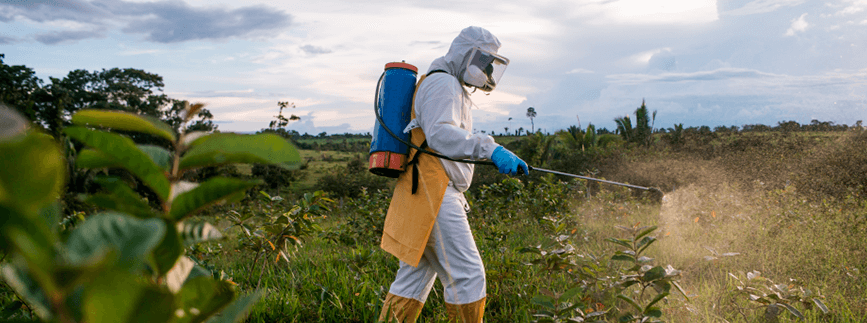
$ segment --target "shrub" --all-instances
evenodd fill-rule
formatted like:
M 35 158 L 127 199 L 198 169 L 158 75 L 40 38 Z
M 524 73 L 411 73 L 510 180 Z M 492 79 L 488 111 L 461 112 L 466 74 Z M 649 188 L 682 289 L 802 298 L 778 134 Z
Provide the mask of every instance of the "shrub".
M 848 196 L 862 197 L 867 196 L 867 131 L 857 131 L 849 135 L 829 149 L 819 153 L 804 168 L 796 177 L 795 184 L 799 191 L 815 197 L 828 196 L 842 199 Z
M 371 191 L 388 189 L 389 178 L 372 174 L 367 169 L 367 163 L 361 156 L 351 159 L 344 167 L 332 167 L 326 174 L 319 178 L 316 184 L 316 189 L 331 193 L 333 196 L 355 198 L 359 197 L 364 189 Z
M 184 255 L 187 246 L 221 238 L 221 233 L 210 224 L 190 221 L 192 215 L 211 205 L 240 199 L 245 190 L 260 182 L 217 177 L 199 184 L 181 180 L 185 171 L 204 167 L 246 162 L 285 163 L 286 167 L 301 161 L 297 151 L 281 138 L 270 135 L 252 136 L 177 132 L 161 121 L 128 113 L 96 110 L 81 110 L 71 117 L 73 125 L 63 130 L 66 135 L 90 147 L 77 153 L 76 167 L 95 169 L 118 168 L 127 170 L 154 193 L 156 209 L 118 177 L 102 176 L 95 179 L 106 191 L 84 197 L 85 201 L 107 211 L 87 217 L 75 216 L 84 222 L 73 225 L 64 219 L 64 232 L 60 231 L 61 216 L 57 200 L 65 178 L 65 162 L 52 137 L 27 129 L 26 122 L 0 105 L 0 114 L 6 122 L 0 125 L 0 155 L 4 156 L 0 174 L 0 213 L 4 217 L 0 227 L 0 249 L 12 259 L 3 268 L 4 280 L 41 320 L 60 322 L 115 322 L 136 321 L 159 322 L 177 321 L 202 322 L 214 316 L 212 321 L 229 322 L 240 320 L 259 295 L 241 296 L 232 282 L 218 278 Z M 157 146 L 136 144 L 128 137 L 99 128 L 139 132 L 157 136 L 173 143 L 173 152 Z M 184 123 L 188 122 L 204 105 L 197 104 L 184 107 Z M 35 319 L 26 312 L 17 318 Z M 268 153 L 269 148 L 276 148 L 280 153 Z
M 306 177 L 307 173 L 308 172 L 302 171 L 307 168 L 307 164 L 302 164 L 300 170 L 288 170 L 278 166 L 263 164 L 255 164 L 252 168 L 251 172 L 253 177 L 261 179 L 264 181 L 264 187 L 270 191 L 275 192 L 282 188 L 288 188 L 291 183 L 300 181 Z
M 350 199 L 343 207 L 344 213 L 343 217 L 336 226 L 324 232 L 323 235 L 326 239 L 347 245 L 362 246 L 378 244 L 380 238 L 381 238 L 386 214 L 390 203 L 392 194 L 388 191 L 382 190 L 378 190 L 371 193 L 366 189 L 363 188 L 358 197 Z

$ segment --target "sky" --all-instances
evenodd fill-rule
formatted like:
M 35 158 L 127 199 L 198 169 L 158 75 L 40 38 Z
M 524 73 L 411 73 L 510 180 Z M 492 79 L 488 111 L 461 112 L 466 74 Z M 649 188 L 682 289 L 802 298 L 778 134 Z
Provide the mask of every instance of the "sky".
M 376 83 L 386 63 L 403 60 L 427 72 L 430 62 L 446 53 L 452 40 L 467 25 L 488 28 L 502 43 L 499 53 L 511 61 L 497 89 L 488 95 L 480 91 L 472 94 L 475 131 L 502 133 L 505 129 L 532 128 L 526 108 L 536 109 L 535 128 L 551 132 L 574 125 L 615 128 L 614 118 L 632 114 L 644 99 L 649 110 L 657 112 L 655 127 L 692 126 L 771 125 L 791 120 L 804 124 L 814 119 L 850 125 L 867 117 L 867 0 L 804 1 L 800 0 L 673 0 L 669 1 L 617 0 L 527 1 L 509 0 L 485 2 L 443 1 L 269 1 L 188 0 L 166 1 L 136 0 L 0 0 L 0 49 L 6 64 L 30 66 L 47 83 L 49 77 L 61 78 L 77 68 L 92 71 L 117 67 L 141 69 L 164 77 L 163 93 L 173 98 L 205 103 L 222 131 L 253 132 L 267 127 L 278 111 L 277 101 L 289 101 L 296 107 L 287 112 L 302 117 L 288 126 L 302 133 L 372 133 L 374 122 L 373 102 Z

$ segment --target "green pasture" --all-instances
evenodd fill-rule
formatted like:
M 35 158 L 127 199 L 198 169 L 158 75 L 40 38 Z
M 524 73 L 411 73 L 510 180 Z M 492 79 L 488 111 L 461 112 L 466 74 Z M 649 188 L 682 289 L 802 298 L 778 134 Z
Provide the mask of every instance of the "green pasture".
M 841 198 L 818 198 L 799 192 L 792 180 L 809 172 L 804 167 L 824 152 L 843 143 L 844 133 L 757 133 L 740 136 L 719 135 L 710 142 L 719 149 L 742 148 L 706 156 L 687 149 L 635 150 L 608 171 L 619 171 L 612 179 L 627 182 L 657 181 L 675 183 L 658 204 L 623 189 L 605 186 L 589 195 L 585 183 L 571 181 L 566 192 L 527 183 L 522 189 L 510 188 L 504 183 L 477 189 L 468 198 L 475 206 L 468 216 L 486 267 L 488 283 L 486 322 L 533 322 L 545 308 L 538 303 L 541 295 L 557 295 L 580 285 L 568 271 L 539 265 L 540 255 L 524 252 L 529 248 L 555 250 L 557 237 L 565 232 L 575 251 L 567 260 L 580 264 L 593 259 L 605 270 L 602 279 L 616 280 L 616 273 L 627 268 L 610 258 L 619 247 L 606 239 L 624 235 L 616 226 L 658 226 L 653 235 L 658 241 L 646 251 L 653 264 L 681 269 L 680 282 L 687 296 L 672 292 L 661 306 L 664 322 L 762 322 L 769 309 L 739 288 L 755 288 L 755 297 L 776 293 L 769 287 L 780 286 L 790 289 L 789 300 L 808 291 L 813 296 L 804 303 L 794 301 L 791 306 L 803 319 L 783 308 L 775 318 L 780 322 L 862 322 L 867 320 L 867 260 L 867 203 L 857 195 Z M 356 200 L 343 200 L 325 217 L 317 219 L 322 230 L 294 248 L 289 260 L 271 258 L 261 275 L 250 271 L 253 256 L 238 246 L 239 229 L 223 226 L 228 237 L 217 250 L 204 255 L 216 268 L 226 271 L 242 289 L 264 288 L 267 292 L 248 317 L 249 322 L 369 322 L 376 317 L 398 264 L 395 258 L 379 250 L 375 226 L 387 207 L 389 193 L 371 193 Z M 584 304 L 584 311 L 622 311 L 630 307 L 602 290 L 570 302 Z M 303 151 L 310 172 L 325 171 L 354 155 Z M 440 285 L 438 281 L 423 311 L 421 322 L 445 322 Z M 544 202 L 563 200 L 569 207 L 547 213 Z M 555 235 L 544 216 L 559 219 L 566 227 Z M 760 172 L 779 178 L 762 182 L 763 178 L 750 179 Z M 827 314 L 811 303 L 813 297 L 830 310 Z

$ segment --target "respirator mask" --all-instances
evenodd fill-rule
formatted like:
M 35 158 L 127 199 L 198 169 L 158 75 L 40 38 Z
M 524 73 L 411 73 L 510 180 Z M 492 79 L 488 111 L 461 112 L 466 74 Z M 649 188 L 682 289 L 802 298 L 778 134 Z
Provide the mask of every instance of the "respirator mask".
M 508 59 L 504 57 L 481 49 L 477 47 L 471 50 L 469 54 L 469 58 L 462 77 L 464 84 L 468 86 L 472 86 L 486 92 L 490 92 L 495 88 L 509 63 Z

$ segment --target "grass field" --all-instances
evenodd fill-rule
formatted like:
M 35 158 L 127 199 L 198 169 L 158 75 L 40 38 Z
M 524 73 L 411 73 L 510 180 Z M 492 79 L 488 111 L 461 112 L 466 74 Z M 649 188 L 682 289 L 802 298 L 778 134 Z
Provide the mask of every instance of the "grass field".
M 777 285 L 787 288 L 791 299 L 807 290 L 831 310 L 829 314 L 795 301 L 790 304 L 809 322 L 867 322 L 867 280 L 864 276 L 867 253 L 867 203 L 862 199 L 817 199 L 802 195 L 791 182 L 795 172 L 817 154 L 839 143 L 839 134 L 788 135 L 760 134 L 761 145 L 750 141 L 739 151 L 720 153 L 708 158 L 685 152 L 643 152 L 624 159 L 615 168 L 618 180 L 672 183 L 661 203 L 651 203 L 622 189 L 605 189 L 592 196 L 586 194 L 583 184 L 575 182 L 568 193 L 548 196 L 544 188 L 518 190 L 525 195 L 490 197 L 469 196 L 480 210 L 468 214 L 486 267 L 488 282 L 487 322 L 531 322 L 542 309 L 533 298 L 546 293 L 561 293 L 579 284 L 571 274 L 528 264 L 540 257 L 520 250 L 555 246 L 556 236 L 537 213 L 539 200 L 563 199 L 570 207 L 559 216 L 571 234 L 568 243 L 576 249 L 570 261 L 582 263 L 594 258 L 609 275 L 625 269 L 624 265 L 608 258 L 618 247 L 605 239 L 623 235 L 615 226 L 652 225 L 660 227 L 653 234 L 659 241 L 647 251 L 655 265 L 670 265 L 682 271 L 680 281 L 689 298 L 672 293 L 661 307 L 665 322 L 761 322 L 768 307 L 750 300 L 750 294 L 738 291 L 738 286 L 756 288 L 767 294 L 780 293 L 767 288 Z M 250 322 L 366 322 L 375 320 L 398 264 L 396 259 L 378 249 L 378 236 L 366 227 L 352 228 L 360 221 L 354 210 L 360 207 L 369 210 L 366 222 L 375 223 L 387 207 L 388 193 L 368 195 L 320 220 L 321 231 L 295 250 L 288 262 L 279 259 L 264 267 L 263 276 L 250 271 L 253 255 L 242 252 L 237 239 L 229 238 L 213 256 L 213 265 L 226 271 L 244 288 L 263 287 L 268 292 L 249 317 Z M 327 170 L 353 155 L 304 151 L 311 174 Z M 439 281 L 421 315 L 424 322 L 445 322 Z M 601 297 L 588 310 L 620 311 L 629 307 L 623 302 Z M 368 238 L 342 244 L 331 238 L 341 230 Z M 744 138 L 719 136 L 716 146 L 729 149 L 741 145 Z M 785 312 L 777 317 L 780 322 L 798 321 L 795 315 Z M 508 218 L 491 218 L 497 212 L 508 214 Z M 766 177 L 745 181 L 758 172 Z M 241 233 L 231 228 L 226 234 L 236 236 Z M 745 279 L 748 273 L 765 278 Z
M 536 173 L 529 177 L 507 178 L 489 167 L 477 168 L 476 179 L 483 177 L 467 195 L 472 209 L 467 215 L 485 265 L 487 282 L 486 322 L 527 322 L 542 321 L 565 322 L 597 312 L 605 322 L 618 322 L 625 313 L 635 314 L 635 304 L 648 304 L 662 290 L 657 306 L 664 322 L 867 322 L 867 201 L 864 190 L 867 135 L 836 133 L 760 133 L 699 138 L 680 147 L 667 147 L 661 139 L 651 148 L 617 146 L 596 155 L 596 176 L 628 183 L 664 188 L 665 196 L 657 202 L 618 186 L 598 186 Z M 261 291 L 263 297 L 253 307 L 246 322 L 375 322 L 399 262 L 378 247 L 382 223 L 392 195 L 386 191 L 364 191 L 359 198 L 337 198 L 332 202 L 304 196 L 323 174 L 341 174 L 350 160 L 366 158 L 366 153 L 302 150 L 305 176 L 290 187 L 292 199 L 251 200 L 217 207 L 191 220 L 216 224 L 226 238 L 188 248 L 187 253 L 203 267 L 233 282 L 241 292 Z M 648 236 L 654 238 L 640 260 L 647 268 L 624 261 L 623 247 L 610 240 L 629 238 L 621 227 L 655 226 Z M 630 277 L 647 277 L 656 268 L 668 268 L 685 292 L 685 296 L 669 286 L 630 284 Z M 437 282 L 422 312 L 420 322 L 446 322 L 441 285 Z M 244 228 L 233 224 L 231 214 L 253 215 Z M 273 227 L 286 228 L 277 235 L 285 246 L 261 239 L 272 234 Z M 16 304 L 14 293 L 0 294 L 3 304 Z M 240 173 L 251 175 L 251 166 L 239 166 Z M 644 312 L 656 313 L 649 305 Z

